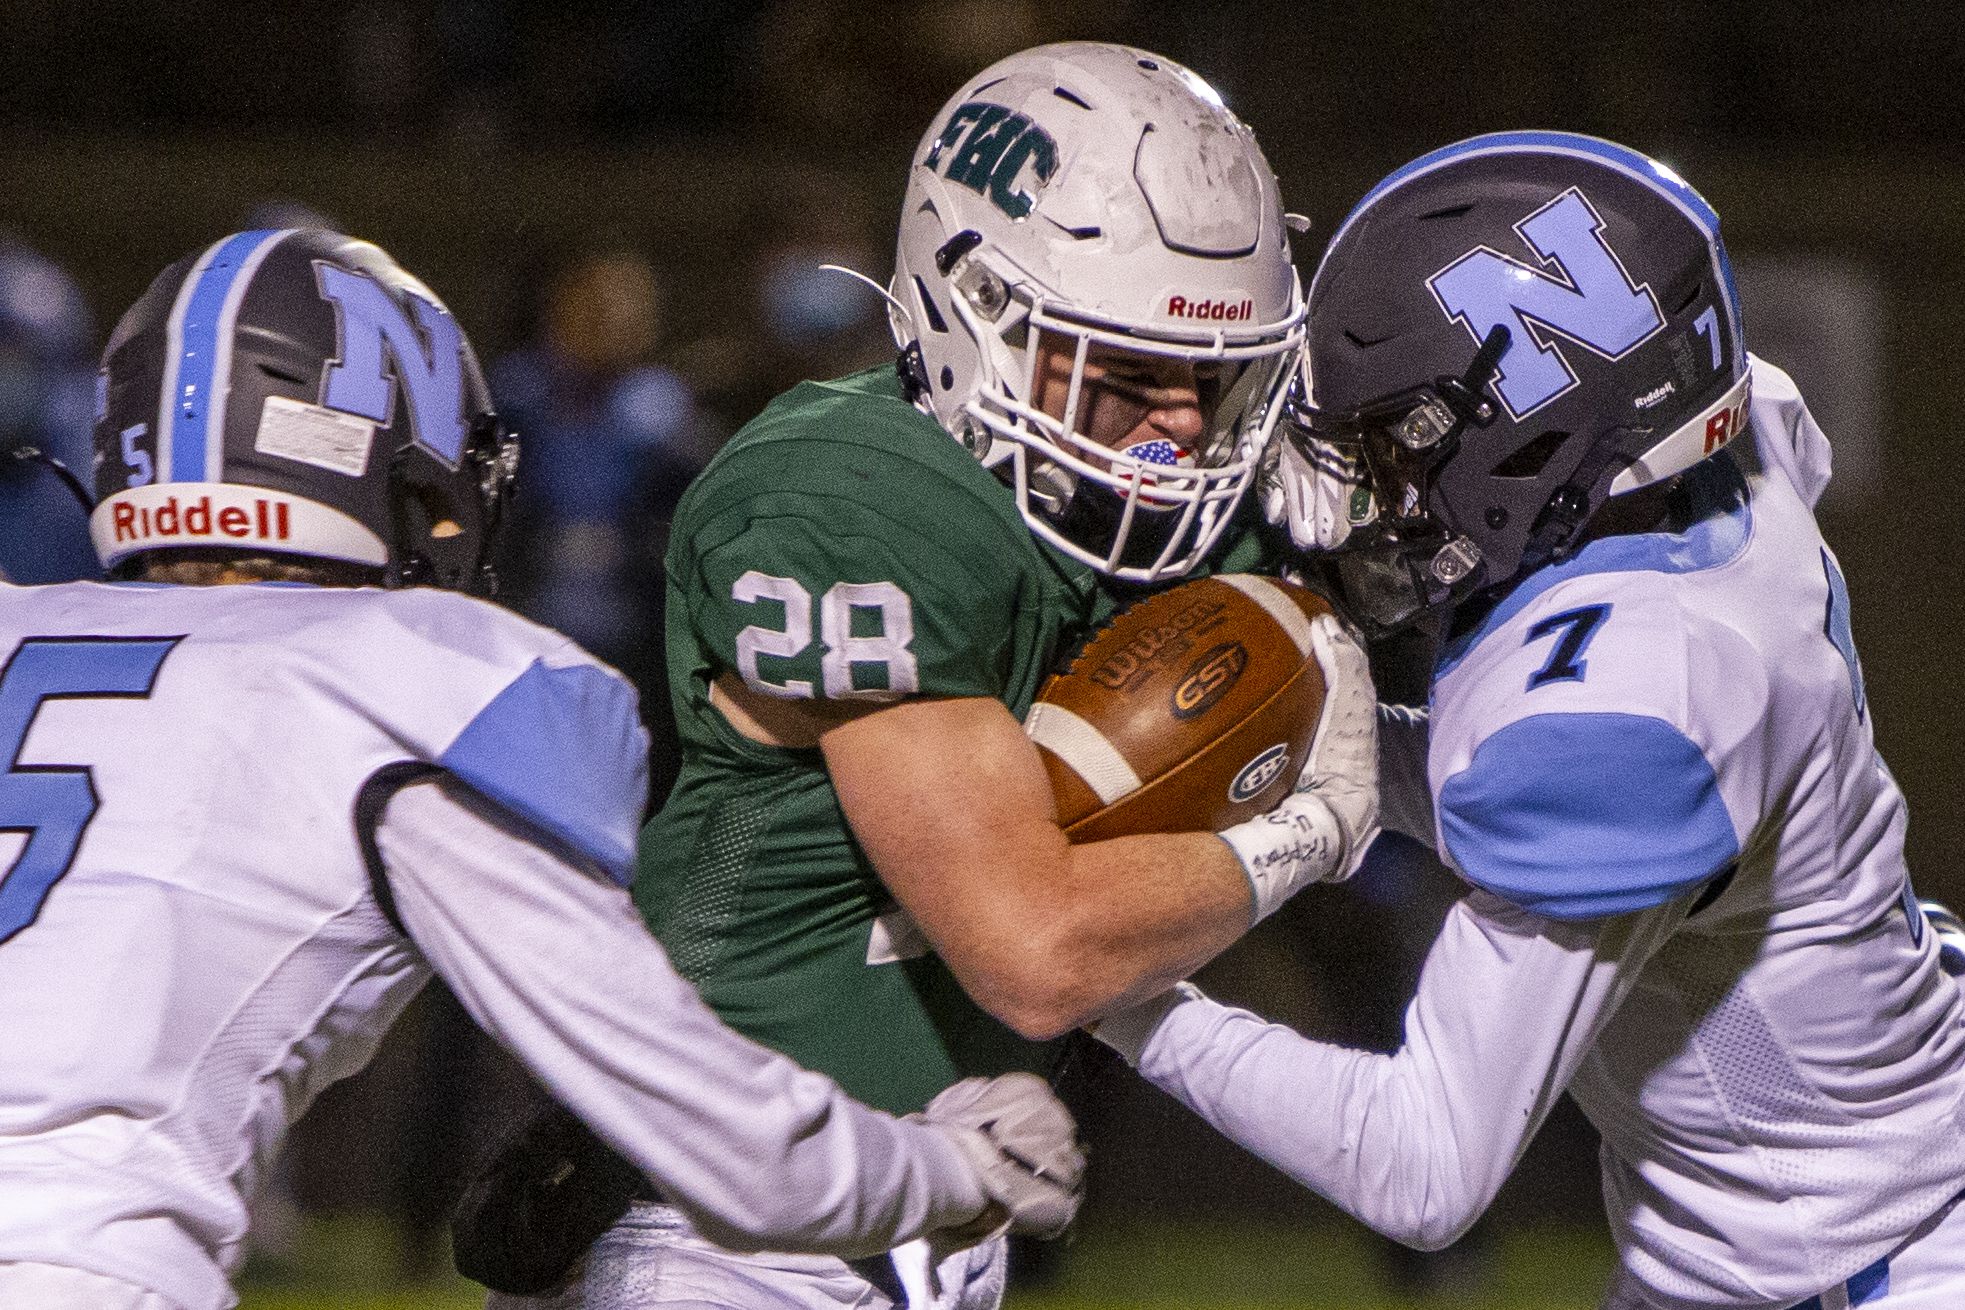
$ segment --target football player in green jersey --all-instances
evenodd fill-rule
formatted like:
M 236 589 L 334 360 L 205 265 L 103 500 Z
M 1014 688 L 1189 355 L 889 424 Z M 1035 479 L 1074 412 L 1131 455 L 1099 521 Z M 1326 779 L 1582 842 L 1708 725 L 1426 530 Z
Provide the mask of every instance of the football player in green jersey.
M 971 81 L 938 115 L 911 166 L 890 300 L 901 365 L 793 388 L 732 439 L 680 503 L 668 561 L 668 661 L 685 762 L 670 800 L 644 832 L 635 898 L 680 968 L 728 1023 L 894 1112 L 912 1112 L 966 1073 L 1048 1069 L 1058 1034 L 1188 976 L 1303 884 L 1345 875 L 1377 829 L 1373 696 L 1361 649 L 1328 617 L 1311 629 L 1330 695 L 1296 793 L 1268 815 L 1224 832 L 1131 837 L 1072 846 L 1056 824 L 1047 774 L 1020 724 L 1044 676 L 1144 588 L 1262 562 L 1237 513 L 1298 358 L 1304 316 L 1274 178 L 1252 136 L 1195 73 L 1137 49 L 1081 43 L 1042 47 L 999 62 Z M 1004 1283 L 1000 1240 L 934 1262 L 924 1253 L 895 1252 L 900 1279 L 828 1258 L 749 1256 L 718 1250 L 660 1203 L 638 1203 L 597 1245 L 585 1272 L 585 1307 L 994 1306 Z

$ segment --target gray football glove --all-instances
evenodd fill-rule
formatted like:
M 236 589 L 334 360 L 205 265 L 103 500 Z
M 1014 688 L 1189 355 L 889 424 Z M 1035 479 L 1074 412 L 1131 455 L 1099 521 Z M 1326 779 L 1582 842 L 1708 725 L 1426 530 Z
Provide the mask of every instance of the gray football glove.
M 973 1077 L 958 1082 L 937 1095 L 916 1118 L 951 1136 L 974 1168 L 993 1204 L 976 1220 L 960 1229 L 934 1234 L 935 1246 L 944 1252 L 987 1239 L 1005 1230 L 1045 1238 L 1061 1234 L 1075 1216 L 1082 1197 L 1085 1156 L 1077 1141 L 1075 1122 L 1044 1080 L 1030 1073 L 1011 1073 L 992 1078 Z

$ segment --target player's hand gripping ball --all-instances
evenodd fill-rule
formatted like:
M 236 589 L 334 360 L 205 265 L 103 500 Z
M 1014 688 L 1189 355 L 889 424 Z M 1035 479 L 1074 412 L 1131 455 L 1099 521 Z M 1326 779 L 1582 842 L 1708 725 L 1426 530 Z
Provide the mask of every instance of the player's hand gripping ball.
M 1220 830 L 1268 811 L 1290 792 L 1310 748 L 1327 688 L 1311 640 L 1311 619 L 1331 611 L 1325 601 L 1305 588 L 1267 577 L 1233 574 L 1196 580 L 1151 596 L 1123 612 L 1085 647 L 1068 671 L 1049 679 L 1025 721 L 1054 785 L 1059 823 L 1074 842 L 1142 833 Z

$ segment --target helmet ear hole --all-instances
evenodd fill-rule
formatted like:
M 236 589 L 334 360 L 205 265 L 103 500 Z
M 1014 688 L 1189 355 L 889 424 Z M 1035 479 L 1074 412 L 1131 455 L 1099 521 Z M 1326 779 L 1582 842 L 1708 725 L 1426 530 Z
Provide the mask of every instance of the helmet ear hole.
M 404 585 L 433 585 L 462 590 L 476 590 L 474 573 L 480 567 L 479 546 L 465 520 L 473 519 L 475 507 L 458 504 L 443 484 L 430 479 L 431 470 L 419 453 L 405 455 L 399 463 L 394 500 L 397 553 L 402 562 L 401 581 Z

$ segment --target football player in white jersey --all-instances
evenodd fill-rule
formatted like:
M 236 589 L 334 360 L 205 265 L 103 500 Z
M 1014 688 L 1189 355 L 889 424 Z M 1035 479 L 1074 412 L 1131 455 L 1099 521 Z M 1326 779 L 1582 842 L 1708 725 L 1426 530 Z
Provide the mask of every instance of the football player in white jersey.
M 1347 503 L 1316 480 L 1362 469 L 1358 513 L 1291 516 L 1298 544 L 1320 549 L 1348 528 L 1352 539 L 1326 562 L 1351 613 L 1380 632 L 1429 614 L 1446 623 L 1429 709 L 1385 723 L 1384 819 L 1429 843 L 1471 886 L 1433 944 L 1393 1055 L 1318 1043 L 1182 988 L 1099 1029 L 1147 1076 L 1247 1147 L 1381 1231 L 1419 1247 L 1451 1243 L 1485 1208 L 1557 1097 L 1569 1090 L 1601 1133 L 1603 1192 L 1620 1259 L 1604 1304 L 1617 1310 L 1874 1306 L 1908 1310 L 1965 1305 L 1965 1009 L 1910 889 L 1902 848 L 1906 805 L 1874 746 L 1841 574 L 1811 515 L 1829 474 L 1829 446 L 1787 375 L 1745 352 L 1738 299 L 1712 209 L 1664 165 L 1601 140 L 1553 132 L 1481 136 L 1418 159 L 1372 189 L 1336 234 L 1311 287 L 1306 427 L 1283 455 L 1281 509 Z
M 48 1310 L 221 1310 L 246 1233 L 248 1200 L 289 1124 L 323 1086 L 361 1066 L 401 1007 L 433 973 L 552 1090 L 697 1224 L 731 1245 L 861 1255 L 924 1236 L 954 1248 L 1014 1225 L 1054 1231 L 1070 1217 L 1081 1163 L 1065 1112 L 1034 1077 L 960 1084 L 912 1121 L 885 1116 L 723 1026 L 669 967 L 623 890 L 645 796 L 645 738 L 628 685 L 563 638 L 462 592 L 482 591 L 517 448 L 496 422 L 471 348 L 439 301 L 377 247 L 319 230 L 235 234 L 165 271 L 119 324 L 104 359 L 93 536 L 114 582 L 0 588 L 0 990 L 0 1304 Z

